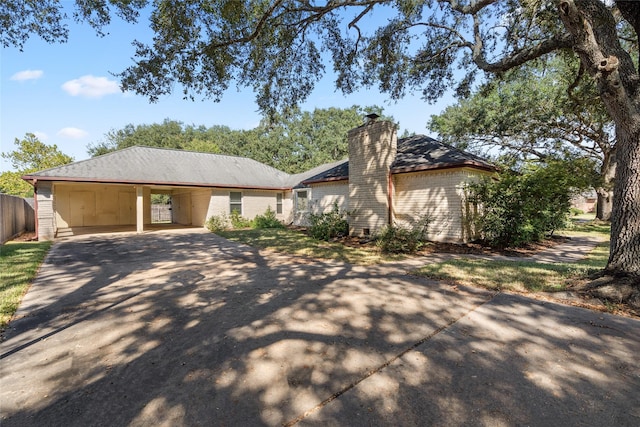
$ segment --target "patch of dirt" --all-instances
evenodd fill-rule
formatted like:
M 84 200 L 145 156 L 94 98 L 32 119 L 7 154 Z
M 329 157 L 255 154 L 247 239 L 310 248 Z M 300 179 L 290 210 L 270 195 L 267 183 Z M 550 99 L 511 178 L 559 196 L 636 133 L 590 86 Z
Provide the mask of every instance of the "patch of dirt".
M 26 242 L 37 241 L 38 239 L 35 232 L 26 232 L 11 240 L 13 241 L 22 242 Z
M 471 254 L 482 254 L 504 255 L 514 257 L 527 257 L 560 244 L 567 242 L 570 238 L 561 236 L 559 237 L 553 237 L 541 242 L 529 244 L 521 248 L 508 248 L 500 249 L 492 248 L 480 242 L 474 242 L 465 244 L 438 242 L 430 242 L 416 254 L 423 255 L 438 253 Z M 341 243 L 346 246 L 356 248 L 375 248 L 375 242 L 369 238 L 365 238 L 352 236 L 344 237 L 332 239 L 332 242 Z

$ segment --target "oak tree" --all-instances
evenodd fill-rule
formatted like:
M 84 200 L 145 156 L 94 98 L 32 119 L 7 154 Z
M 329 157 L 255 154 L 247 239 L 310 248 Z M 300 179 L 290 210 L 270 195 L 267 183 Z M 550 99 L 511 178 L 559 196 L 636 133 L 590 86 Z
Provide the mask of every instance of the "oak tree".
M 615 172 L 615 138 L 612 121 L 598 98 L 593 80 L 580 72 L 578 64 L 571 64 L 566 61 L 574 58 L 559 56 L 543 64 L 534 63 L 509 72 L 499 78 L 490 79 L 473 92 L 471 96 L 459 100 L 457 104 L 448 107 L 439 114 L 432 116 L 428 126 L 444 140 L 457 146 L 484 154 L 495 152 L 522 160 L 533 160 L 548 162 L 560 158 L 589 160 L 593 165 L 593 186 L 598 196 L 596 217 L 601 220 L 610 220 L 613 195 L 613 183 Z

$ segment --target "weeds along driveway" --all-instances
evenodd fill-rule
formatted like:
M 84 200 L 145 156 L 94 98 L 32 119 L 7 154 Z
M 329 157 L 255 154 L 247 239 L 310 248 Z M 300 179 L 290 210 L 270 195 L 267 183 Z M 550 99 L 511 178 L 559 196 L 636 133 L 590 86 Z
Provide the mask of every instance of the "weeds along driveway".
M 632 425 L 640 420 L 639 322 L 598 313 L 479 290 L 458 288 L 407 275 L 401 270 L 387 267 L 358 267 L 335 262 L 321 262 L 263 253 L 198 230 L 178 230 L 160 233 L 91 236 L 56 242 L 1 345 L 0 412 L 3 426 L 22 425 L 277 425 L 297 423 L 312 425 L 454 425 L 471 424 L 504 425 L 524 424 L 603 425 Z

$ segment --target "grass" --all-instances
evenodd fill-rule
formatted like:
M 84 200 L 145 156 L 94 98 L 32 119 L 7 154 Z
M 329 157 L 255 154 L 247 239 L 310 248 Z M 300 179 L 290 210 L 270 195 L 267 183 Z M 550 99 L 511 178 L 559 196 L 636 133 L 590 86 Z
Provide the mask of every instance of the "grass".
M 0 247 L 0 331 L 4 330 L 18 307 L 22 299 L 51 245 L 51 242 L 10 242 Z
M 562 230 L 557 234 L 572 236 L 594 236 L 604 240 L 586 258 L 576 263 L 554 264 L 537 263 L 532 261 L 500 261 L 463 258 L 427 265 L 413 273 L 439 280 L 446 280 L 467 285 L 480 286 L 490 289 L 523 292 L 555 292 L 565 290 L 570 283 L 583 279 L 605 267 L 609 253 L 608 238 L 611 226 L 607 223 L 576 218 L 568 229 Z M 283 253 L 327 259 L 332 259 L 354 264 L 371 264 L 402 259 L 402 256 L 392 256 L 383 254 L 375 248 L 355 248 L 346 246 L 338 242 L 320 242 L 300 232 L 286 229 L 251 229 L 228 231 L 217 233 L 223 237 L 262 249 L 269 249 Z
M 589 235 L 607 239 L 610 237 L 610 224 L 611 223 L 597 220 L 586 221 L 572 216 L 569 227 L 559 231 L 557 234 L 569 236 Z
M 445 280 L 466 285 L 479 286 L 489 289 L 522 292 L 555 292 L 565 290 L 571 282 L 583 279 L 603 268 L 606 264 L 609 252 L 609 242 L 602 242 L 585 259 L 574 263 L 548 264 L 529 261 L 499 261 L 472 259 L 458 259 L 435 264 L 427 265 L 415 271 L 415 274 L 438 280 Z
M 402 257 L 382 254 L 377 248 L 357 248 L 346 246 L 338 242 L 326 242 L 316 240 L 299 231 L 284 229 L 247 229 L 218 232 L 217 234 L 228 239 L 246 244 L 261 249 L 268 249 L 283 253 L 316 258 L 337 260 L 353 264 L 369 265 L 386 261 L 402 259 Z

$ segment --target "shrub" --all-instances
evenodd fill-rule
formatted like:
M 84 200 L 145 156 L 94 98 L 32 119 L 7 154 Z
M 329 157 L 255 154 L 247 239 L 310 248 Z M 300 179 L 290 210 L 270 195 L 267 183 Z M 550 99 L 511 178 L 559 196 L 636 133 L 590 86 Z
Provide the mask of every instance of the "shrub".
M 230 215 L 230 220 L 231 224 L 234 229 L 247 228 L 248 228 L 252 227 L 252 223 L 251 220 L 249 220 L 241 216 L 239 212 L 237 210 L 233 210 Z
M 218 232 L 223 231 L 229 228 L 229 221 L 227 216 L 224 212 L 222 214 L 209 217 L 206 222 L 205 225 L 208 230 L 214 233 Z
M 571 206 L 570 211 L 571 216 L 576 216 L 584 214 L 584 211 L 578 208 L 572 207 Z
M 424 215 L 415 222 L 409 226 L 393 225 L 389 225 L 382 229 L 379 234 L 375 237 L 376 245 L 380 248 L 382 252 L 389 253 L 412 253 L 417 251 L 425 244 L 427 231 L 429 226 L 432 221 L 432 217 L 428 215 Z
M 269 206 L 263 215 L 258 215 L 254 218 L 253 223 L 253 227 L 259 229 L 280 228 L 284 228 L 284 224 L 277 219 L 275 211 Z
M 347 213 L 339 209 L 337 202 L 334 202 L 332 210 L 330 212 L 319 214 L 308 213 L 308 220 L 310 225 L 308 228 L 309 235 L 315 239 L 328 241 L 333 238 L 346 236 L 349 232 L 349 227 L 347 219 Z
M 522 246 L 531 242 L 539 241 L 552 234 L 556 230 L 565 226 L 570 209 L 570 201 L 573 194 L 582 188 L 581 182 L 575 178 L 566 162 L 551 162 L 550 164 L 526 168 L 522 173 L 508 171 L 501 173 L 498 180 L 488 179 L 467 186 L 468 201 L 479 205 L 479 212 L 474 220 L 483 239 L 492 246 L 501 248 Z

